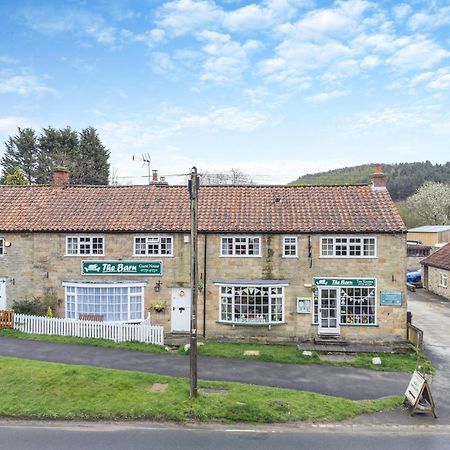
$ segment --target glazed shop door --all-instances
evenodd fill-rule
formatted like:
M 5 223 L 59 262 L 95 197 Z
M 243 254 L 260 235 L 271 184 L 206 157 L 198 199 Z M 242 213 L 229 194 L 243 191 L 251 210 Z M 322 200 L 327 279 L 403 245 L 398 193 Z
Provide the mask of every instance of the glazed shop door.
M 339 322 L 338 301 L 338 288 L 319 288 L 319 334 L 340 334 Z
M 173 288 L 172 291 L 171 326 L 171 332 L 186 332 L 190 331 L 191 302 L 191 290 L 188 288 Z

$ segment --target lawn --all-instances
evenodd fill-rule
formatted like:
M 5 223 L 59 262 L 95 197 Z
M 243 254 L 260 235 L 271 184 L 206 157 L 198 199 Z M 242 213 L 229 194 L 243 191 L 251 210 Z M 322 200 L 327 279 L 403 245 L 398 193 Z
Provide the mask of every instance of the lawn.
M 356 367 L 384 371 L 413 372 L 416 367 L 417 354 L 413 351 L 401 354 L 377 353 L 358 353 L 354 361 L 341 362 L 320 360 L 318 352 L 312 352 L 312 356 L 304 356 L 296 345 L 269 345 L 271 344 L 216 342 L 208 341 L 199 347 L 199 355 L 256 360 L 271 362 L 294 364 L 314 364 Z M 0 329 L 0 336 L 73 344 L 93 345 L 99 347 L 111 348 L 150 352 L 167 353 L 166 349 L 161 346 L 135 342 L 116 343 L 108 340 L 71 337 L 28 334 L 9 329 Z M 430 361 L 424 354 L 419 354 L 419 365 L 428 373 L 435 373 Z M 247 350 L 255 350 L 261 353 L 256 356 L 247 356 L 243 354 Z M 374 356 L 379 356 L 383 363 L 378 366 L 371 364 Z M 184 347 L 180 347 L 178 354 L 186 354 Z
M 134 372 L 50 363 L 4 357 L 0 357 L 0 417 L 52 419 L 141 419 L 182 421 L 212 421 L 261 423 L 295 421 L 337 421 L 347 419 L 359 414 L 379 411 L 398 407 L 403 402 L 401 396 L 369 401 L 353 401 L 314 393 L 225 382 L 199 382 L 199 387 L 224 390 L 224 394 L 201 392 L 196 400 L 189 400 L 189 384 L 187 379 Z M 169 385 L 164 392 L 152 392 L 151 387 L 155 382 Z
M 294 345 L 280 345 L 237 343 L 212 342 L 208 341 L 199 347 L 198 354 L 205 356 L 216 356 L 228 358 L 254 359 L 271 362 L 295 364 L 316 364 L 340 366 L 349 366 L 384 371 L 413 372 L 416 367 L 417 356 L 416 352 L 412 350 L 406 353 L 357 353 L 355 361 L 336 362 L 338 361 L 326 361 L 320 360 L 318 352 L 312 352 L 312 356 L 304 356 L 300 350 Z M 424 371 L 432 374 L 434 370 L 430 361 L 425 355 L 419 354 L 419 363 Z M 372 364 L 372 357 L 378 356 L 382 359 L 382 364 L 377 366 Z M 248 356 L 243 353 L 248 350 L 259 351 L 259 355 L 255 356 Z M 185 353 L 184 348 L 180 348 L 179 353 Z

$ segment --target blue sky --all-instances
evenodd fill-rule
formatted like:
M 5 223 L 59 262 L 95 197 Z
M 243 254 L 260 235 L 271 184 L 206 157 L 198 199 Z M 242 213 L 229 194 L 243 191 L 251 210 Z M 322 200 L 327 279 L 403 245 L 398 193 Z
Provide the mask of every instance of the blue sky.
M 143 183 L 146 170 L 131 157 L 148 152 L 160 174 L 186 173 L 194 163 L 202 170 L 221 171 L 236 167 L 251 175 L 258 183 L 285 183 L 302 174 L 366 162 L 447 161 L 450 147 L 450 1 L 410 1 L 406 2 L 351 0 L 347 1 L 271 0 L 260 2 L 230 0 L 120 1 L 116 0 L 82 1 L 0 1 L 0 139 L 1 143 L 19 127 L 69 126 L 78 130 L 92 124 L 111 151 L 112 164 L 120 178 L 121 182 Z

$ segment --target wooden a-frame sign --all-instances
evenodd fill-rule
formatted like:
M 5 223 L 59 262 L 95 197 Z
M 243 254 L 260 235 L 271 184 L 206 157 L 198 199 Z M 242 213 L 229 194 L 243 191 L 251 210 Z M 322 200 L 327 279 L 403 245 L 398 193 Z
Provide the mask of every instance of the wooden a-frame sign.
M 409 384 L 405 393 L 405 401 L 408 401 L 411 407 L 411 415 L 418 413 L 426 413 L 431 412 L 436 419 L 437 417 L 435 406 L 430 387 L 426 379 L 418 372 L 414 371 Z

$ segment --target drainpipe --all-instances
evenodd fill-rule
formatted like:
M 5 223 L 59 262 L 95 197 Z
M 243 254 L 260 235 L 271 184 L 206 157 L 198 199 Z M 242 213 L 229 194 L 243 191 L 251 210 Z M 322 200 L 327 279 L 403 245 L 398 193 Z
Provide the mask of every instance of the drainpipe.
M 204 263 L 203 272 L 203 324 L 203 338 L 207 337 L 206 336 L 206 290 L 207 268 L 207 235 L 205 232 L 204 237 L 204 258 L 203 265 Z

